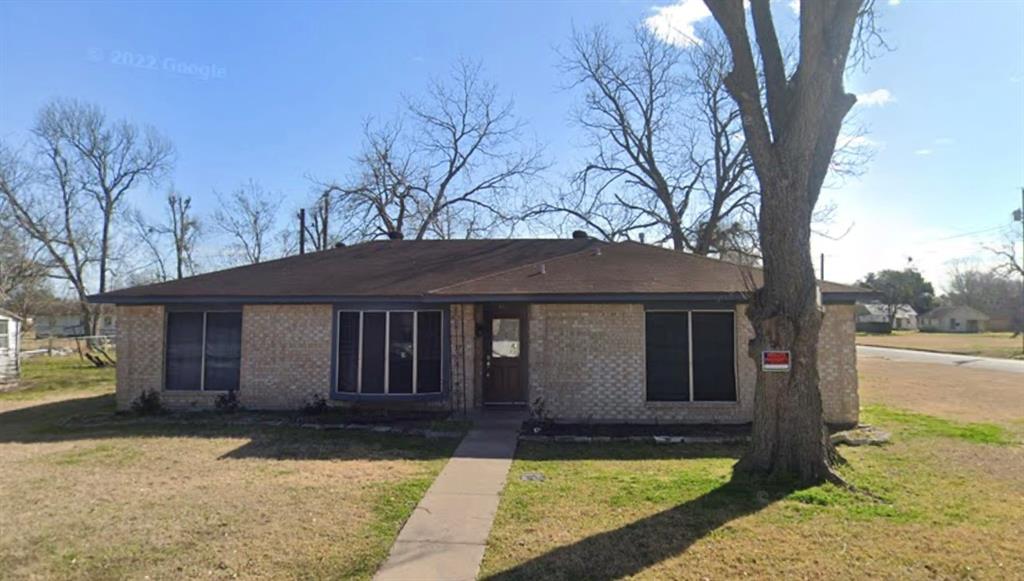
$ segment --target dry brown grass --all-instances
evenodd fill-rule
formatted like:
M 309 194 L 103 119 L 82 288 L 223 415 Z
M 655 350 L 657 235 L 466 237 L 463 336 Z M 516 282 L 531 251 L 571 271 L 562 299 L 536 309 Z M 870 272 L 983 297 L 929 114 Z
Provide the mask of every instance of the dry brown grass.
M 108 578 L 365 578 L 371 576 L 385 556 L 399 529 L 450 453 L 455 441 L 303 430 L 296 428 L 231 427 L 115 422 L 88 428 L 74 428 L 60 423 L 71 415 L 111 412 L 112 395 L 70 391 L 74 396 L 45 391 L 39 400 L 0 400 L 0 570 L 5 578 L 89 579 Z
M 1015 338 L 1010 332 L 998 333 L 933 333 L 911 332 L 895 332 L 891 334 L 858 334 L 855 341 L 859 345 L 911 349 L 998 358 L 1021 358 L 1022 342 L 1019 336 Z

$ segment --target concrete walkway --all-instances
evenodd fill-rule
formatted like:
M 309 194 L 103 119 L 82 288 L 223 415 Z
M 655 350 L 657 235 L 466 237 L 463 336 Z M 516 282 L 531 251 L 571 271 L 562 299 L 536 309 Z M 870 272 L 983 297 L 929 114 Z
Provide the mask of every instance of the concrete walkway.
M 376 580 L 471 580 L 476 578 L 506 478 L 516 447 L 518 430 L 524 418 L 523 412 L 485 412 L 476 418 L 474 428 L 470 430 L 401 530 L 387 560 L 375 576 Z

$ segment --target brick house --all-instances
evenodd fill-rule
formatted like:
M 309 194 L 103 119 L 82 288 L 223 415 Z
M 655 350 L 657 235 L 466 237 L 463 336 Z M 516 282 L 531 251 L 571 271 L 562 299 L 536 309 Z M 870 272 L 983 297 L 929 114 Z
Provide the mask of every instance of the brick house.
M 371 242 L 200 275 L 182 280 L 114 291 L 93 297 L 94 302 L 117 304 L 118 338 L 117 403 L 123 410 L 146 389 L 158 391 L 165 406 L 176 408 L 207 408 L 224 391 L 237 389 L 241 405 L 255 409 L 295 409 L 319 397 L 336 405 L 422 406 L 462 411 L 484 406 L 529 405 L 549 419 L 568 421 L 743 423 L 751 421 L 757 368 L 746 352 L 752 332 L 743 311 L 750 286 L 760 284 L 760 270 L 632 242 L 606 243 L 581 236 L 566 240 L 543 239 L 419 241 L 392 240 Z M 863 289 L 824 282 L 821 288 L 825 312 L 819 361 L 826 421 L 836 425 L 853 425 L 859 419 L 853 306 Z

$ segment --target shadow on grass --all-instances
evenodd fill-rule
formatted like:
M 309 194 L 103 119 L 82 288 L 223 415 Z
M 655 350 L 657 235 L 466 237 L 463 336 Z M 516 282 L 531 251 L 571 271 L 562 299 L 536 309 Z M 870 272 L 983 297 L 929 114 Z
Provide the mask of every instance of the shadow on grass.
M 115 404 L 113 393 L 97 396 L 67 399 L 29 405 L 0 413 L 0 443 L 31 443 L 124 438 L 243 438 L 249 440 L 220 458 L 225 459 L 256 458 L 290 460 L 304 459 L 327 460 L 357 460 L 432 459 L 449 457 L 459 438 L 429 438 L 355 430 L 312 430 L 292 424 L 277 425 L 232 423 L 244 417 L 288 420 L 290 416 L 282 414 L 257 414 L 229 417 L 214 413 L 196 414 L 192 417 L 170 416 L 145 417 L 114 414 Z M 82 418 L 83 422 L 71 421 L 77 418 Z
M 798 487 L 781 484 L 768 484 L 736 477 L 723 485 L 692 500 L 613 530 L 597 534 L 552 550 L 531 560 L 487 577 L 492 580 L 545 579 L 578 579 L 611 580 L 632 576 L 663 561 L 680 555 L 699 540 L 731 521 L 759 511 L 793 492 Z

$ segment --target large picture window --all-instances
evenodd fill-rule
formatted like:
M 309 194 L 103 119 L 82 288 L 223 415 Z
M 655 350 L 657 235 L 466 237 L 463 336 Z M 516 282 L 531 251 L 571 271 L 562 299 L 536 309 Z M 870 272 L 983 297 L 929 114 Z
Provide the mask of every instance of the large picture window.
M 169 390 L 192 390 L 229 391 L 238 389 L 240 373 L 242 316 L 240 312 L 211 311 L 207 312 L 170 312 L 167 316 L 165 372 L 165 388 Z
M 648 311 L 646 315 L 646 347 L 647 401 L 697 401 L 736 402 L 734 315 L 733 311 Z
M 442 384 L 442 313 L 438 311 L 338 311 L 337 340 L 336 390 L 341 393 L 382 394 L 396 395 L 440 393 Z

